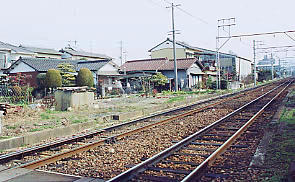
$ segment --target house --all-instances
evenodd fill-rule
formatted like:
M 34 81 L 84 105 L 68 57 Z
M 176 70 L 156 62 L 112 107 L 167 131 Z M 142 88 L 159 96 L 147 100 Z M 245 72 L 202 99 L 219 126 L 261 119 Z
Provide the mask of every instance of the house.
M 19 47 L 35 53 L 35 56 L 33 57 L 40 58 L 46 58 L 57 59 L 61 59 L 61 55 L 64 54 L 54 49 L 44 48 L 37 47 L 33 47 L 21 45 Z
M 75 50 L 75 49 L 70 47 L 66 47 L 66 48 L 60 50 L 61 53 L 65 53 L 64 54 L 62 58 L 70 59 L 75 60 L 103 60 L 108 59 L 110 60 L 114 58 L 112 58 L 108 56 L 103 54 L 93 53 L 83 51 L 79 50 Z
M 165 58 L 158 58 L 156 59 L 152 59 L 136 60 L 128 61 L 121 66 L 120 69 L 123 72 L 127 74 L 131 74 L 135 72 L 148 73 L 153 73 L 160 72 L 164 75 L 174 84 L 174 60 Z M 178 78 L 179 88 L 190 88 L 200 86 L 204 79 L 205 72 L 203 71 L 204 67 L 197 58 L 185 58 L 183 59 L 177 59 Z M 211 74 L 215 76 L 217 75 Z
M 21 73 L 25 75 L 30 75 L 32 78 L 30 82 L 30 86 L 36 87 L 36 76 L 40 73 L 46 73 L 50 69 L 57 69 L 58 65 L 64 63 L 72 64 L 77 72 L 82 68 L 88 68 L 92 72 L 94 79 L 94 85 L 97 86 L 100 82 L 104 83 L 108 86 L 112 85 L 113 81 L 118 78 L 116 77 L 119 75 L 118 68 L 112 61 L 107 59 L 103 60 L 95 60 L 91 61 L 77 60 L 55 59 L 41 58 L 21 58 L 13 64 L 11 66 L 7 71 L 8 74 L 12 75 L 17 73 Z
M 205 66 L 205 70 L 214 72 L 216 69 L 216 51 L 211 50 L 192 46 L 184 42 L 176 41 L 176 58 L 178 59 L 191 58 L 195 58 L 199 59 L 201 63 Z M 233 54 L 221 53 L 219 54 L 220 60 L 220 66 L 224 73 L 229 73 L 233 75 L 239 81 L 251 74 L 252 72 L 253 63 L 249 59 L 243 58 Z M 152 59 L 167 57 L 169 59 L 173 59 L 173 41 L 168 38 L 167 39 L 149 50 Z
M 0 69 L 5 69 L 11 66 L 12 63 L 16 61 L 21 57 L 34 57 L 35 55 L 35 53 L 33 52 L 20 47 L 16 46 L 6 43 L 0 41 Z

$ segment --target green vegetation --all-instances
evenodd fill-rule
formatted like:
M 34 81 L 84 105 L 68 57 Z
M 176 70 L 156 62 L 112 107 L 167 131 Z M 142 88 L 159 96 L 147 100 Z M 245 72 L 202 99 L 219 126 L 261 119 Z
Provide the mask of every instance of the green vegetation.
M 12 138 L 12 136 L 0 136 L 0 140 L 2 140 Z
M 168 84 L 168 78 L 164 75 L 161 73 L 155 73 L 157 74 L 152 76 L 150 81 L 155 85 L 153 86 L 164 86 L 167 82 Z
M 283 113 L 280 118 L 281 123 L 282 122 L 286 122 L 290 124 L 295 124 L 295 109 L 289 110 L 285 109 Z
M 46 73 L 39 73 L 36 78 L 36 81 L 39 89 L 44 89 L 46 86 Z
M 43 129 L 41 128 L 35 128 L 30 130 L 29 131 L 29 132 L 33 132 L 40 131 Z
M 12 130 L 17 128 L 17 126 L 6 126 L 7 129 L 12 129 Z
M 216 91 L 212 90 L 202 90 L 198 91 L 176 91 L 178 92 L 164 91 L 161 93 L 164 95 L 187 95 L 200 94 L 204 94 L 213 93 Z
M 45 80 L 47 89 L 48 88 L 52 88 L 61 87 L 62 85 L 62 79 L 61 75 L 59 71 L 54 69 L 49 69 L 46 74 L 46 78 Z
M 40 116 L 42 120 L 46 120 L 51 118 L 52 117 L 48 114 L 46 113 L 41 113 Z
M 165 102 L 168 103 L 179 102 L 185 100 L 185 96 L 177 96 L 175 97 L 170 98 L 168 101 Z
M 62 86 L 66 86 L 67 87 L 71 86 L 75 86 L 76 79 L 74 73 L 76 73 L 75 67 L 72 65 L 68 63 L 62 63 L 57 66 L 60 71 L 60 72 L 62 79 Z
M 94 85 L 94 81 L 91 71 L 87 68 L 81 68 L 79 72 L 78 71 L 77 80 L 77 85 L 80 86 L 85 86 L 92 87 Z

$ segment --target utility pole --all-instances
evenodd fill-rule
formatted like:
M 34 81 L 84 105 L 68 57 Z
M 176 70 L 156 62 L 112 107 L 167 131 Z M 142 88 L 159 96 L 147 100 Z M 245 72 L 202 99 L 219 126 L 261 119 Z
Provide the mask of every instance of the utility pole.
M 253 40 L 253 47 L 254 61 L 254 86 L 258 85 L 257 84 L 257 76 L 256 61 L 256 49 L 260 49 L 256 47 L 259 47 L 257 46 L 264 45 L 262 42 L 262 41 Z
M 274 70 L 273 63 L 274 65 L 273 60 L 273 54 L 271 52 L 271 68 L 272 80 L 274 79 Z
M 172 26 L 173 42 L 173 50 L 174 66 L 174 71 L 175 77 L 174 75 L 175 83 L 175 90 L 177 93 L 178 89 L 178 79 L 177 68 L 176 53 L 176 47 L 175 32 L 176 32 L 175 29 L 174 13 L 174 8 L 178 6 L 181 6 L 179 5 L 174 5 L 174 3 L 171 3 L 171 7 L 166 7 L 168 8 L 172 8 Z
M 254 63 L 254 86 L 256 86 L 257 85 L 256 80 L 257 80 L 256 75 L 256 44 L 254 43 L 256 43 L 254 39 L 253 42 L 253 47 L 254 59 L 253 57 Z
M 220 56 L 220 52 L 219 52 L 222 47 L 231 39 L 231 26 L 235 26 L 236 25 L 235 23 L 236 19 L 234 18 L 229 18 L 227 19 L 219 19 L 218 22 L 218 34 L 216 38 L 216 64 L 217 68 L 216 83 L 216 89 L 220 89 L 221 87 L 220 83 L 221 81 L 221 69 Z M 221 38 L 227 38 L 227 39 L 220 47 L 219 45 L 220 33 L 220 29 L 221 27 L 223 31 L 227 33 L 227 36 Z M 225 28 L 228 27 L 228 28 L 226 31 Z
M 120 41 L 120 55 L 121 65 L 123 65 L 123 41 Z

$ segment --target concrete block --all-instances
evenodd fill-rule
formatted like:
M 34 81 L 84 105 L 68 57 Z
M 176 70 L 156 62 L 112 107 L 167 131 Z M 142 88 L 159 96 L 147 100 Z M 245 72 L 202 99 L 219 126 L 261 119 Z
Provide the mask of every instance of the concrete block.
M 13 148 L 20 147 L 24 145 L 24 137 L 20 136 L 22 137 L 17 137 L 9 139 L 1 140 L 0 143 L 0 150 L 5 150 Z

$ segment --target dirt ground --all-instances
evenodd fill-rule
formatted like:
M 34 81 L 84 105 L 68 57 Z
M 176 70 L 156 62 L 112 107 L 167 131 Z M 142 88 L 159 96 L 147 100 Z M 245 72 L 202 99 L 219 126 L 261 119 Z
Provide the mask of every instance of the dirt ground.
M 163 104 L 167 105 L 167 108 L 175 106 L 175 103 L 184 101 L 188 103 L 195 100 L 202 99 L 208 94 L 204 93 L 204 94 L 167 95 L 163 95 L 158 97 L 150 97 L 148 98 L 134 95 L 116 98 L 102 99 L 96 100 L 95 103 L 96 107 L 91 109 L 85 108 L 80 108 L 79 110 L 65 111 L 64 112 L 47 109 L 40 109 L 34 108 L 34 109 L 30 106 L 24 106 L 20 112 L 15 113 L 4 116 L 2 124 L 2 132 L 0 139 L 7 139 L 16 136 L 21 136 L 30 133 L 47 129 L 66 126 L 77 123 L 90 122 L 96 122 L 100 129 L 118 123 L 118 121 L 101 121 L 98 118 L 114 114 L 130 112 L 137 111 L 163 105 Z

